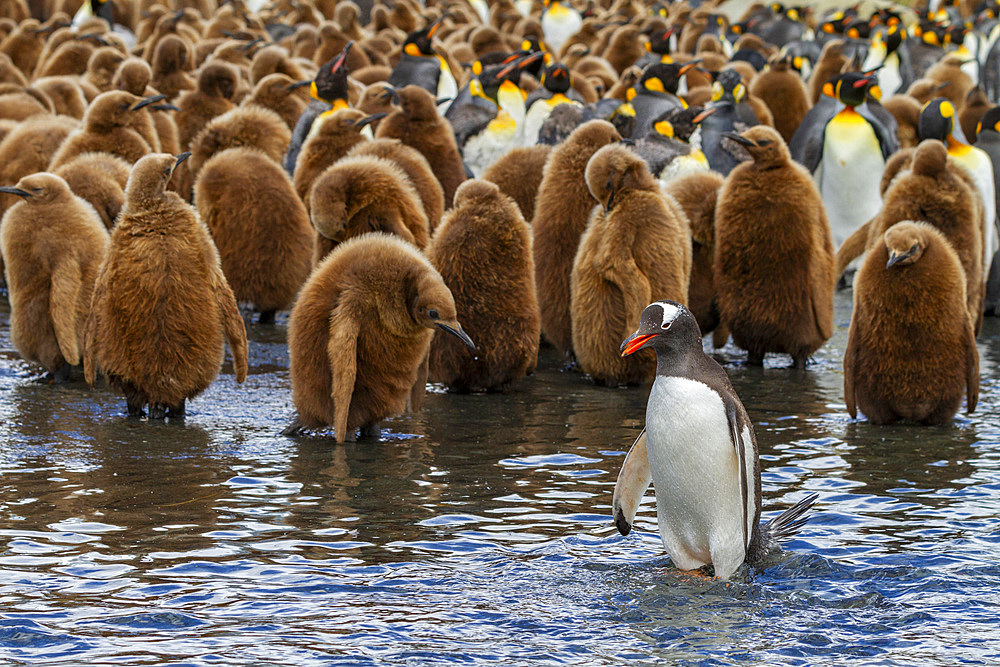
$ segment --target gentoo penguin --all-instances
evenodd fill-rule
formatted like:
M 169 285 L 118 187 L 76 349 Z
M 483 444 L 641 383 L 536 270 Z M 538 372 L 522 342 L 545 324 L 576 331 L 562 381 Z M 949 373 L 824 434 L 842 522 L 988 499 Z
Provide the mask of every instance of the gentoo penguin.
M 402 53 L 387 82 L 391 86 L 401 88 L 410 85 L 418 86 L 429 92 L 437 101 L 438 113 L 445 114 L 458 93 L 457 82 L 446 59 L 442 57 L 434 50 L 431 40 L 447 16 L 443 15 L 427 26 L 408 35 L 403 44 Z
M 982 118 L 978 126 L 975 147 L 985 152 L 992 160 L 995 192 L 998 198 L 996 210 L 1000 210 L 1000 107 L 992 107 Z M 995 315 L 1000 314 L 1000 251 L 994 253 L 989 269 L 986 291 L 985 311 L 987 315 Z
M 870 250 L 855 279 L 854 304 L 844 362 L 844 393 L 848 411 L 854 419 L 859 407 L 872 424 L 890 424 L 902 418 L 924 424 L 938 424 L 951 418 L 958 410 L 963 393 L 967 396 L 967 413 L 976 408 L 979 386 L 979 361 L 972 321 L 966 309 L 965 272 L 950 243 L 934 226 L 923 222 L 901 221 L 890 227 Z
M 614 520 L 620 533 L 628 535 L 640 501 L 651 481 L 656 489 L 657 521 L 661 539 L 675 567 L 689 571 L 712 563 L 716 578 L 729 579 L 744 562 L 756 566 L 777 543 L 793 536 L 807 520 L 803 516 L 816 500 L 816 494 L 806 497 L 765 525 L 760 525 L 761 485 L 757 441 L 749 416 L 721 366 L 703 351 L 700 331 L 692 314 L 681 304 L 667 300 L 652 303 L 643 310 L 637 330 L 620 345 L 623 357 L 648 348 L 656 353 L 656 374 L 647 405 L 646 426 L 627 456 L 618 477 L 612 503 Z
M 890 130 L 866 105 L 866 91 L 870 88 L 878 95 L 876 82 L 873 76 L 852 72 L 841 75 L 825 85 L 825 93 L 846 105 L 822 126 L 800 127 L 792 143 L 797 142 L 799 133 L 820 137 L 823 141 L 809 141 L 804 155 L 795 156 L 814 177 L 826 208 L 834 243 L 839 246 L 851 233 L 874 216 L 881 206 L 879 183 L 887 158 L 899 148 L 894 129 Z M 821 117 L 816 119 L 817 124 L 825 119 Z
M 936 139 L 946 144 L 949 157 L 964 168 L 972 178 L 981 196 L 986 222 L 985 236 L 983 238 L 983 266 L 987 271 L 994 255 L 1000 248 L 1000 231 L 998 227 L 997 213 L 998 207 L 993 162 L 985 151 L 969 145 L 963 138 L 956 137 L 956 115 L 954 106 L 945 98 L 936 98 L 925 105 L 921 112 L 918 129 L 921 139 Z
M 182 415 L 186 399 L 203 392 L 217 375 L 224 358 L 224 337 L 230 343 L 237 382 L 244 381 L 247 371 L 247 346 L 245 328 L 207 228 L 199 219 L 195 210 L 166 187 L 179 162 L 189 155 L 149 154 L 134 164 L 126 189 L 126 201 L 112 235 L 110 247 L 96 279 L 92 303 L 85 330 L 84 373 L 86 381 L 92 386 L 100 369 L 115 388 L 125 394 L 129 416 L 139 416 L 148 402 L 151 418 Z
M 341 244 L 312 274 L 298 296 L 289 320 L 288 341 L 293 398 L 298 415 L 283 432 L 287 436 L 333 424 L 337 443 L 354 438 L 354 430 L 360 427 L 362 436 L 379 435 L 379 421 L 409 409 L 417 410 L 425 392 L 426 354 L 434 331 L 442 330 L 461 339 L 470 348 L 476 347 L 457 321 L 453 296 L 440 275 L 417 248 L 396 236 L 370 232 Z
M 579 244 L 571 275 L 571 311 L 573 348 L 581 369 L 601 385 L 640 384 L 652 376 L 653 360 L 645 355 L 626 359 L 614 352 L 614 345 L 637 326 L 636 317 L 652 298 L 670 298 L 682 302 L 687 302 L 691 265 L 691 237 L 686 215 L 673 199 L 664 195 L 643 159 L 621 144 L 612 144 L 599 149 L 588 162 L 585 174 L 588 188 L 600 207 L 594 209 Z
M 82 358 L 85 325 L 96 275 L 108 247 L 108 234 L 96 212 L 85 200 L 73 194 L 66 182 L 57 175 L 41 172 L 24 177 L 13 187 L 0 187 L 0 192 L 17 196 L 22 200 L 10 207 L 3 217 L 0 233 L 0 249 L 5 260 L 5 272 L 11 307 L 10 322 L 10 340 L 24 359 L 42 364 L 53 381 L 65 381 L 69 376 L 70 367 L 78 365 Z
M 541 25 L 545 41 L 553 54 L 560 54 L 564 45 L 571 36 L 578 32 L 583 24 L 583 18 L 568 0 L 544 0 L 544 9 L 541 19 Z
M 429 352 L 429 379 L 433 382 L 443 382 L 456 391 L 480 390 L 493 391 L 502 389 L 533 371 L 537 362 L 540 328 L 531 251 L 531 233 L 516 204 L 494 184 L 484 180 L 476 179 L 464 182 L 456 192 L 454 207 L 447 213 L 427 252 L 427 257 L 439 272 L 454 296 L 457 316 L 476 343 L 475 351 L 465 349 L 444 332 L 436 333 Z
M 729 138 L 743 144 L 754 160 L 735 167 L 719 192 L 715 220 L 716 247 L 714 277 L 720 315 L 738 346 L 748 351 L 748 364 L 761 365 L 766 352 L 782 352 L 792 355 L 794 366 L 801 369 L 809 356 L 832 335 L 833 319 L 834 260 L 829 228 L 820 196 L 808 172 L 791 160 L 786 144 L 772 127 L 758 126 Z M 787 268 L 779 276 L 771 268 L 779 265 Z
M 348 107 L 348 73 L 347 58 L 354 43 L 350 41 L 338 55 L 328 62 L 321 65 L 310 85 L 310 92 L 313 100 L 297 121 L 281 164 L 289 174 L 293 176 L 298 154 L 309 135 L 315 120 L 321 115 Z

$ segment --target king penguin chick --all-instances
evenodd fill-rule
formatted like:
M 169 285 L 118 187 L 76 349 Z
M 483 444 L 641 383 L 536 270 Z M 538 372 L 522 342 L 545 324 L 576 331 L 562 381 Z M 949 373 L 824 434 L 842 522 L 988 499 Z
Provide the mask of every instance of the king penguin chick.
M 88 107 L 83 120 L 83 126 L 69 135 L 52 158 L 50 168 L 55 169 L 85 152 L 107 152 L 121 157 L 132 164 L 151 151 L 152 147 L 144 137 L 148 131 L 150 135 L 155 133 L 151 119 L 142 109 L 148 105 L 164 99 L 162 95 L 140 98 L 126 91 L 109 91 L 98 96 Z M 139 124 L 148 125 L 147 131 L 139 132 Z
M 237 382 L 243 382 L 247 372 L 247 346 L 245 328 L 232 292 L 220 267 L 219 256 L 206 228 L 193 208 L 165 188 L 178 163 L 188 155 L 150 154 L 134 164 L 126 189 L 126 201 L 111 239 L 111 245 L 98 275 L 86 328 L 84 371 L 88 384 L 93 385 L 100 369 L 126 398 L 129 415 L 139 416 L 148 402 L 152 419 L 183 415 L 186 400 L 203 392 L 217 375 L 224 358 L 223 338 L 227 338 L 232 352 Z
M 426 357 L 433 331 L 440 329 L 457 336 L 470 347 L 475 347 L 457 321 L 454 300 L 440 275 L 414 246 L 395 236 L 377 233 L 363 235 L 341 244 L 313 273 L 302 289 L 290 317 L 288 332 L 291 381 L 297 416 L 283 434 L 291 435 L 333 424 L 337 443 L 352 439 L 359 426 L 363 436 L 379 435 L 379 421 L 403 412 L 406 407 L 417 410 L 425 392 Z
M 56 169 L 54 173 L 63 178 L 75 194 L 84 199 L 94 207 L 107 229 L 112 228 L 124 202 L 124 192 L 131 167 L 129 163 L 120 157 L 107 153 L 84 153 Z
M 545 166 L 535 205 L 535 214 L 531 223 L 533 234 L 533 253 L 536 275 L 536 284 L 543 336 L 566 358 L 572 358 L 572 332 L 570 302 L 570 277 L 580 239 L 586 227 L 595 202 L 588 189 L 585 172 L 589 160 L 598 150 L 608 144 L 620 141 L 622 137 L 608 121 L 594 120 L 581 125 L 562 143 L 554 148 Z
M 417 86 L 409 85 L 399 90 L 398 95 L 400 107 L 381 121 L 376 134 L 376 138 L 395 138 L 419 151 L 427 160 L 443 188 L 446 208 L 450 208 L 456 188 L 466 177 L 465 168 L 458 150 L 454 135 L 448 121 L 440 116 L 434 104 L 434 98 L 425 90 Z
M 175 116 L 178 129 L 179 143 L 184 150 L 189 150 L 193 139 L 209 121 L 233 108 L 232 100 L 239 82 L 239 72 L 233 65 L 220 61 L 210 61 L 200 69 L 195 90 L 184 93 L 177 101 L 178 111 Z
M 691 243 L 688 222 L 679 206 L 661 193 L 657 180 L 650 174 L 645 162 L 623 145 L 613 144 L 602 148 L 593 155 L 586 168 L 586 182 L 591 193 L 598 203 L 581 238 L 571 274 L 571 314 L 573 347 L 582 370 L 601 385 L 639 384 L 651 377 L 654 369 L 651 356 L 623 357 L 616 353 L 615 345 L 638 325 L 637 317 L 653 298 L 669 298 L 682 302 L 687 301 L 691 264 Z
M 247 148 L 231 148 L 216 154 L 201 169 L 195 187 L 195 200 L 200 218 L 208 227 L 219 253 L 223 271 L 237 301 L 252 303 L 260 313 L 259 323 L 273 324 L 275 311 L 289 308 L 312 268 L 313 232 L 304 205 L 295 193 L 290 179 L 277 163 L 255 149 Z
M 294 129 L 298 119 L 309 104 L 300 94 L 296 93 L 297 88 L 300 84 L 284 74 L 278 73 L 272 73 L 261 79 L 255 86 L 245 103 L 254 104 L 271 109 L 281 116 L 290 130 Z
M 716 246 L 714 276 L 720 314 L 738 346 L 748 351 L 748 363 L 761 366 L 765 352 L 790 353 L 796 368 L 803 368 L 808 357 L 832 335 L 834 274 L 833 251 L 829 228 L 820 196 L 808 172 L 792 161 L 786 144 L 772 127 L 758 126 L 729 138 L 743 144 L 754 160 L 735 167 L 719 192 L 715 220 Z M 772 270 L 774 266 L 787 267 L 779 276 Z
M 784 140 L 788 143 L 811 107 L 808 90 L 793 66 L 791 56 L 772 60 L 767 70 L 758 75 L 750 84 L 750 93 L 764 102 L 772 113 L 775 127 Z
M 497 184 L 501 191 L 514 199 L 527 222 L 533 219 L 537 195 L 547 160 L 553 148 L 546 144 L 514 149 L 498 160 L 483 173 L 483 179 Z
M 5 213 L 0 231 L 0 250 L 6 260 L 5 269 L 10 302 L 10 339 L 22 357 L 45 367 L 55 382 L 68 380 L 70 367 L 80 364 L 83 351 L 85 325 L 96 275 L 108 247 L 108 234 L 93 208 L 83 199 L 74 195 L 65 181 L 56 175 L 42 172 L 27 176 L 12 187 L 0 187 L 0 191 L 23 198 Z
M 889 424 L 905 419 L 923 424 L 939 424 L 953 417 L 966 393 L 968 414 L 976 408 L 979 386 L 979 358 L 971 319 L 966 309 L 965 276 L 960 261 L 946 238 L 929 223 L 904 221 L 889 227 L 869 252 L 855 279 L 854 306 L 844 364 L 844 395 L 849 414 L 855 419 L 859 407 L 872 424 Z
M 675 567 L 690 571 L 712 563 L 716 578 L 729 579 L 744 562 L 755 567 L 782 541 L 791 538 L 807 520 L 803 516 L 816 500 L 816 494 L 806 497 L 766 524 L 760 526 L 761 484 L 757 440 L 749 416 L 721 366 L 702 350 L 701 333 L 692 314 L 681 304 L 666 300 L 653 303 L 643 309 L 637 330 L 620 345 L 623 357 L 648 348 L 656 353 L 656 374 L 647 405 L 646 426 L 626 457 L 616 483 L 612 504 L 615 523 L 622 535 L 629 534 L 640 501 L 651 481 L 656 491 L 657 521 L 661 540 Z
M 317 117 L 310 133 L 298 154 L 293 180 L 296 192 L 306 203 L 307 213 L 309 209 L 307 196 L 314 181 L 323 171 L 345 155 L 352 147 L 368 140 L 361 132 L 378 116 L 368 116 L 358 109 L 344 108 L 339 110 Z
M 314 254 L 315 266 L 338 244 L 348 239 L 368 232 L 377 231 L 395 234 L 423 250 L 428 245 L 429 235 L 427 218 L 419 197 L 408 177 L 396 164 L 385 159 L 362 156 L 342 159 L 323 172 L 314 182 L 308 195 L 310 216 L 317 233 Z
M 534 370 L 537 363 L 540 329 L 532 260 L 530 231 L 515 203 L 494 184 L 484 180 L 476 179 L 464 182 L 456 192 L 454 207 L 447 214 L 427 251 L 427 256 L 451 290 L 455 300 L 457 316 L 477 343 L 475 351 L 462 349 L 455 341 L 441 333 L 435 335 L 430 348 L 429 375 L 431 381 L 445 383 L 454 391 L 500 390 Z

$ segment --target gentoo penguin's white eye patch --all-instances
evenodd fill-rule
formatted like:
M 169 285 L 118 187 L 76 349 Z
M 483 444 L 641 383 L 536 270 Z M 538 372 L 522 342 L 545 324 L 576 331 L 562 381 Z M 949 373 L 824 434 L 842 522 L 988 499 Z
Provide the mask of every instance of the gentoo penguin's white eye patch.
M 667 330 L 680 313 L 680 309 L 673 304 L 665 302 L 658 302 L 662 310 L 661 328 Z

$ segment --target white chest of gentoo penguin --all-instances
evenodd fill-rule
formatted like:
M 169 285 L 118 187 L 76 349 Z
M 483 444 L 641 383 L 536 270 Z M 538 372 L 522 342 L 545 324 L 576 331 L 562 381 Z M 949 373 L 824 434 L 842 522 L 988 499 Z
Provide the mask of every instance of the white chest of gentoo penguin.
M 805 522 L 804 514 L 817 498 L 808 496 L 765 525 L 758 525 L 761 511 L 761 486 L 756 438 L 749 417 L 722 367 L 703 352 L 700 331 L 691 312 L 679 303 L 666 300 L 652 303 L 643 310 L 638 330 L 622 343 L 622 356 L 651 347 L 657 354 L 657 372 L 647 405 L 646 428 L 629 452 L 618 478 L 613 499 L 613 515 L 620 533 L 628 534 L 641 497 L 652 480 L 656 490 L 658 529 L 665 548 L 676 566 L 687 571 L 712 563 L 717 577 L 728 580 L 744 561 L 756 565 L 777 542 L 791 537 Z

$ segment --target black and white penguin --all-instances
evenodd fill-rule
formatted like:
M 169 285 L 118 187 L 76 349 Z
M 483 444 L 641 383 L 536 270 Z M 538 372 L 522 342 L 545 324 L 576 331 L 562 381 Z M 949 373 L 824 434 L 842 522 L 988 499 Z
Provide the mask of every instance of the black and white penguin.
M 544 0 L 544 10 L 541 17 L 540 24 L 544 33 L 544 37 L 553 54 L 560 54 L 563 46 L 569 38 L 579 31 L 583 23 L 583 16 L 573 7 L 571 3 L 564 0 Z
M 890 25 L 885 31 L 876 32 L 872 38 L 871 44 L 862 67 L 863 71 L 878 71 L 879 85 L 884 95 L 889 96 L 906 91 L 914 80 L 913 70 L 906 41 L 906 31 L 900 24 Z
M 446 113 L 458 93 L 458 85 L 447 61 L 432 48 L 432 38 L 447 16 L 444 15 L 425 27 L 412 33 L 404 41 L 402 53 L 388 80 L 389 84 L 396 88 L 401 88 L 407 85 L 416 85 L 428 91 L 440 101 L 437 106 L 440 114 Z
M 300 116 L 297 122 L 281 165 L 289 175 L 293 175 L 298 155 L 310 134 L 316 119 L 325 114 L 341 110 L 349 107 L 348 98 L 349 85 L 347 80 L 349 72 L 347 57 L 354 43 L 350 41 L 338 55 L 320 67 L 313 80 L 309 82 L 310 94 L 313 99 Z
M 656 352 L 657 369 L 647 406 L 646 427 L 629 452 L 616 483 L 613 500 L 613 516 L 620 533 L 628 535 L 640 501 L 651 480 L 656 490 L 658 529 L 665 548 L 676 566 L 688 571 L 712 563 L 717 577 L 727 580 L 745 562 L 755 566 L 777 543 L 794 535 L 807 519 L 803 516 L 816 500 L 816 494 L 806 497 L 765 525 L 760 525 L 761 486 L 757 444 L 752 425 L 744 407 L 721 366 L 703 351 L 700 330 L 692 313 L 682 304 L 667 300 L 650 303 L 642 313 L 638 330 L 621 343 L 623 357 L 649 347 Z
M 569 104 L 582 107 L 582 101 L 572 88 L 572 80 L 569 68 L 561 63 L 557 62 L 546 67 L 542 75 L 540 88 L 530 94 L 524 103 L 527 109 L 523 139 L 523 145 L 530 146 L 537 144 L 540 129 L 555 107 L 564 104 Z
M 718 75 L 712 87 L 712 98 L 706 109 L 713 109 L 713 113 L 705 118 L 701 124 L 701 146 L 711 168 L 724 176 L 728 175 L 737 164 L 749 159 L 749 155 L 736 143 L 726 138 L 725 135 L 733 132 L 740 133 L 760 123 L 753 110 L 745 100 L 746 90 L 739 73 L 734 70 L 723 70 Z
M 635 125 L 632 136 L 643 137 L 650 131 L 654 120 L 665 112 L 688 106 L 677 94 L 681 77 L 698 64 L 701 60 L 694 60 L 682 66 L 675 63 L 655 63 L 645 68 L 637 84 L 625 94 L 635 113 Z
M 983 151 L 988 155 L 992 163 L 995 195 L 998 200 L 996 208 L 1000 209 L 1000 107 L 995 106 L 986 113 L 981 119 L 977 129 L 977 139 L 974 147 Z M 986 315 L 1000 315 L 1000 251 L 995 251 L 989 267 L 986 289 L 985 311 Z

